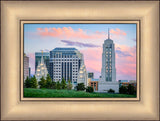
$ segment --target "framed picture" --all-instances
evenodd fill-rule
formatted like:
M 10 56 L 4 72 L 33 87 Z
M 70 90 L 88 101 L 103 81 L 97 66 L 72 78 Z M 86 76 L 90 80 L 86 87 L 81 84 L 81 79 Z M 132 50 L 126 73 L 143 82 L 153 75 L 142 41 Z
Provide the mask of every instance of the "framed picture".
M 1 90 L 1 119 L 4 120 L 158 120 L 159 118 L 159 32 L 159 5 L 159 1 L 115 1 L 54 1 L 1 1 L 1 37 L 2 35 L 1 44 Z M 124 67 L 124 61 L 119 68 L 117 66 L 118 62 L 116 54 L 118 53 L 124 56 L 123 49 L 117 41 L 121 39 L 126 40 L 124 45 L 137 46 L 133 51 L 132 56 L 136 56 L 134 63 L 134 74 L 133 78 L 122 79 L 118 70 Z M 132 97 L 108 97 L 104 94 L 118 95 L 119 89 L 115 85 L 124 86 L 132 85 L 129 82 L 125 83 L 125 80 L 136 80 L 136 97 L 133 93 Z M 77 97 L 64 96 L 64 95 L 52 97 L 47 94 L 54 93 L 48 90 L 64 91 L 64 87 L 69 89 L 66 91 L 74 91 L 69 94 L 77 93 L 79 88 L 83 94 Z M 89 58 L 88 64 L 85 57 L 90 57 L 91 53 L 94 55 L 102 55 L 96 57 L 101 60 L 93 67 L 100 68 L 97 72 L 88 68 L 96 58 Z M 46 89 L 42 82 L 50 80 L 56 83 L 56 89 Z M 68 62 L 78 62 L 74 65 L 80 70 L 75 69 L 74 76 L 67 76 L 67 72 L 72 72 Z M 70 57 L 76 61 L 67 60 L 67 55 L 62 55 L 62 49 L 66 52 L 76 51 L 75 57 Z M 99 85 L 98 88 L 102 91 L 96 90 L 96 83 L 93 83 L 94 77 L 89 83 L 88 77 L 93 78 L 93 73 L 88 74 L 88 70 L 94 73 L 95 78 L 102 76 L 97 81 Z M 36 77 L 36 88 L 31 87 L 27 88 L 27 77 L 32 83 Z M 29 62 L 27 57 L 31 52 L 34 53 L 38 52 L 35 61 L 29 56 L 28 58 L 34 62 Z M 45 49 L 48 49 L 49 55 L 49 70 L 43 54 L 47 54 Z M 117 33 L 126 37 L 126 33 L 130 38 L 123 38 L 117 39 L 113 37 Z M 80 37 L 92 37 L 88 35 L 100 38 L 98 43 L 96 39 L 92 38 L 93 42 L 86 38 L 82 40 Z M 101 48 L 101 52 L 85 51 L 90 47 L 94 47 L 94 49 Z M 59 31 L 65 34 L 55 38 L 55 32 Z M 78 87 L 79 82 L 84 84 L 85 91 Z M 71 36 L 62 31 L 65 30 L 72 30 Z M 35 93 L 29 93 L 30 91 L 34 92 L 39 91 L 44 93 L 37 96 Z M 31 65 L 31 77 L 31 79 L 29 79 L 29 70 L 28 65 Z M 108 85 L 110 81 L 112 86 L 106 89 L 106 82 Z M 111 69 L 105 63 L 111 62 Z M 111 71 L 111 75 L 106 76 L 106 73 Z M 129 66 L 130 70 L 126 69 L 129 73 L 133 68 Z M 130 56 L 128 49 L 125 55 Z M 91 97 L 84 97 L 85 94 L 91 95 Z M 133 29 L 128 26 L 133 24 Z M 53 44 L 47 44 L 53 40 Z M 87 91 L 92 89 L 94 93 Z M 53 61 L 57 59 L 62 59 L 59 61 Z M 43 76 L 40 72 L 46 73 Z M 49 73 L 50 78 L 46 79 Z M 59 90 L 58 82 L 61 85 Z M 126 63 L 130 63 L 125 58 Z M 99 63 L 103 67 L 98 67 Z M 98 95 L 96 98 L 92 94 Z M 38 59 L 40 53 L 40 62 Z M 116 83 L 114 86 L 112 80 Z M 66 67 L 62 65 L 66 63 Z M 105 83 L 101 83 L 104 79 Z M 114 41 L 114 43 L 107 44 Z M 121 26 L 122 24 L 127 27 Z M 50 68 L 56 66 L 56 68 Z M 104 96 L 98 96 L 102 94 Z M 41 70 L 43 67 L 44 71 Z
M 21 56 L 22 60 L 21 65 L 23 69 L 21 76 L 21 100 L 48 100 L 47 98 L 54 100 L 74 100 L 75 97 L 78 100 L 139 100 L 139 73 L 139 51 L 139 21 L 70 21 L 29 21 L 21 20 Z M 112 26 L 112 30 L 108 28 Z

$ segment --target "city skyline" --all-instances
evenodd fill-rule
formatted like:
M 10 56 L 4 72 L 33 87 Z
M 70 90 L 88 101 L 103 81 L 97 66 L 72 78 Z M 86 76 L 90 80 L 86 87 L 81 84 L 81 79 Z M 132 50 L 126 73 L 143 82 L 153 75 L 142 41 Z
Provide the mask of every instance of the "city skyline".
M 102 62 L 102 44 L 107 37 L 108 39 L 107 29 L 110 28 L 110 38 L 114 41 L 115 45 L 116 59 L 117 81 L 120 80 L 124 79 L 129 80 L 136 80 L 136 24 L 25 24 L 24 27 L 24 52 L 30 57 L 30 61 L 29 64 L 31 68 L 31 74 L 34 74 L 35 60 L 34 61 L 35 52 L 40 52 L 40 50 L 44 50 L 49 51 L 57 47 L 74 47 L 78 49 L 84 56 L 84 62 L 86 66 L 88 72 L 94 72 L 95 78 L 99 78 L 101 74 Z

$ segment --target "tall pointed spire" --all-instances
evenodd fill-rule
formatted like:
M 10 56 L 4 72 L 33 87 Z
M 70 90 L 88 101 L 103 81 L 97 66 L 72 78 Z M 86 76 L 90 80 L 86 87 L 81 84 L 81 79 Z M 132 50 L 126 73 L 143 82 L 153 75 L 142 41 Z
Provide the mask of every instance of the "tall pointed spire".
M 108 39 L 110 39 L 110 29 L 108 27 Z

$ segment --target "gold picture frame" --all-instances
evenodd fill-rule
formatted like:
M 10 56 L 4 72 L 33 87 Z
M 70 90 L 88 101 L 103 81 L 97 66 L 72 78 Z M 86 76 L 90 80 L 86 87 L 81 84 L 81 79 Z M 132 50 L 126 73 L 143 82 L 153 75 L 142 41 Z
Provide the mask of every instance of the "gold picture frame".
M 128 119 L 143 120 L 145 119 L 150 120 L 159 120 L 159 97 L 158 99 L 159 93 L 159 38 L 158 34 L 159 30 L 159 9 L 159 1 L 139 1 L 135 2 L 131 1 L 79 1 L 34 1 L 30 2 L 26 1 L 2 1 L 1 4 L 2 15 L 1 22 L 1 32 L 2 38 L 1 42 L 2 46 L 1 71 L 1 95 L 1 112 L 2 120 L 67 120 L 130 120 Z M 101 99 L 97 100 L 60 100 L 49 101 L 45 100 L 42 101 L 38 100 L 31 100 L 29 101 L 21 100 L 20 91 L 21 93 L 20 86 L 21 68 L 20 64 L 22 60 L 19 55 L 21 46 L 20 41 L 20 21 L 23 20 L 70 20 L 74 21 L 77 20 L 83 21 L 88 19 L 93 20 L 99 21 L 112 20 L 129 20 L 139 20 L 140 22 L 141 34 L 140 38 L 141 42 L 140 49 L 140 73 L 140 100 L 136 101 L 130 100 L 124 100 L 114 101 L 113 99 L 109 101 Z

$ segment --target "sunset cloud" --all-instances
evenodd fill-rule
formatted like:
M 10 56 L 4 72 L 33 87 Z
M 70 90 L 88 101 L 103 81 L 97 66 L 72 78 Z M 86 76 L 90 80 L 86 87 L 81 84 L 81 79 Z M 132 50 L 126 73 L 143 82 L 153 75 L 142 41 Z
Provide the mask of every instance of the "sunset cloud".
M 116 30 L 112 29 L 111 28 L 110 33 L 117 35 L 122 35 L 126 36 L 127 35 L 125 31 L 124 33 L 124 31 L 119 29 L 119 28 L 114 29 Z
M 98 31 L 91 33 L 87 33 L 87 31 L 79 28 L 75 30 L 70 27 L 64 27 L 60 28 L 37 28 L 37 33 L 41 36 L 47 36 L 56 37 L 61 39 L 64 38 L 68 39 L 69 38 L 88 39 L 96 39 L 103 38 L 107 35 L 104 34 L 104 32 L 100 32 Z

